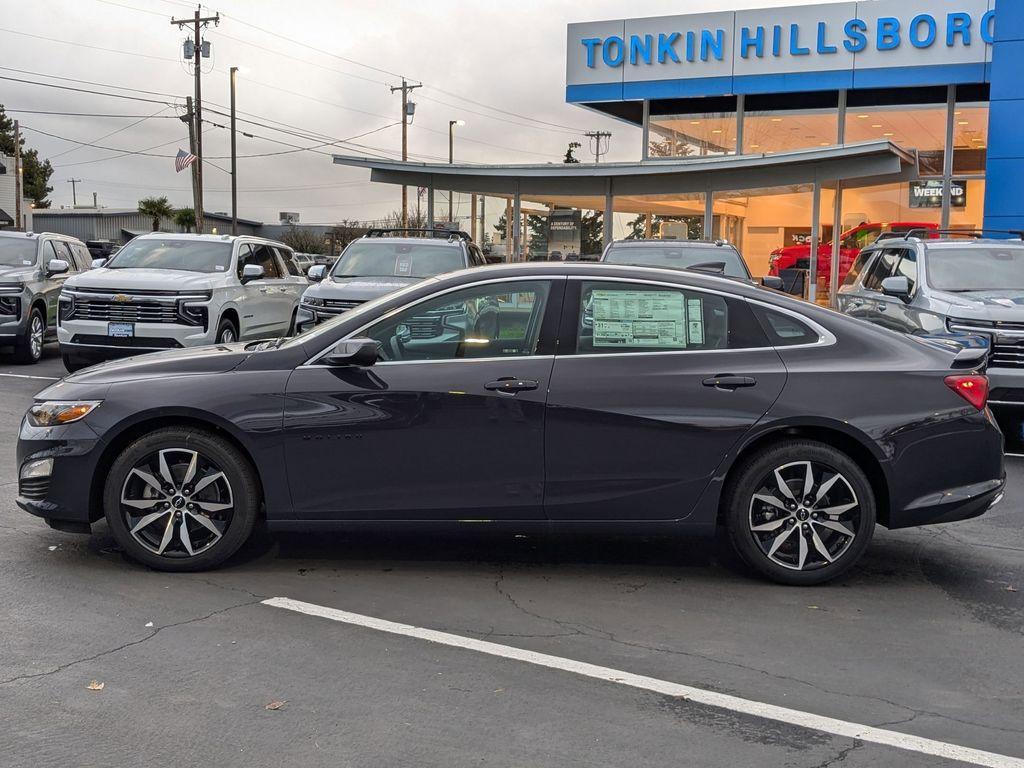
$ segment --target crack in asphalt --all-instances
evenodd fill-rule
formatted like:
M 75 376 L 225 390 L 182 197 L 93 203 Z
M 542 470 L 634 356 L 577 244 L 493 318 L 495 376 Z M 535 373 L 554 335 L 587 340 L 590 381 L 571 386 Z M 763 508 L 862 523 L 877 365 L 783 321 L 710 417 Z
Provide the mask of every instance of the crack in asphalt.
M 830 758 L 823 762 L 809 768 L 828 768 L 837 764 L 844 762 L 849 755 L 853 752 L 864 747 L 864 742 L 855 740 L 853 745 L 839 751 L 834 757 Z
M 152 639 L 165 630 L 200 622 L 238 608 L 260 603 L 262 598 L 228 606 L 194 618 L 160 626 L 144 637 L 124 643 L 118 646 L 92 655 L 67 662 L 47 671 L 21 675 L 6 679 L 0 681 L 0 686 L 6 685 L 26 680 L 54 675 L 64 671 L 73 666 L 98 659 L 144 643 Z
M 754 672 L 771 679 L 785 681 L 806 686 L 816 691 L 832 696 L 840 696 L 885 704 L 912 714 L 908 718 L 878 725 L 897 725 L 911 721 L 920 716 L 931 716 L 964 725 L 994 731 L 1018 734 L 1024 733 L 1024 729 L 996 726 L 959 718 L 950 715 L 914 707 L 881 697 L 832 690 L 802 679 L 775 673 L 738 662 L 719 659 L 703 654 L 624 640 L 605 630 L 578 622 L 571 622 L 540 614 L 525 608 L 502 585 L 505 578 L 504 568 L 500 568 L 494 584 L 494 589 L 519 611 L 531 617 L 557 625 L 568 631 L 550 635 L 509 634 L 503 635 L 491 631 L 487 634 L 492 637 L 519 637 L 523 638 L 538 637 L 584 636 L 603 640 L 627 647 L 697 659 L 711 663 L 737 668 L 749 672 Z M 473 634 L 482 634 L 478 630 Z

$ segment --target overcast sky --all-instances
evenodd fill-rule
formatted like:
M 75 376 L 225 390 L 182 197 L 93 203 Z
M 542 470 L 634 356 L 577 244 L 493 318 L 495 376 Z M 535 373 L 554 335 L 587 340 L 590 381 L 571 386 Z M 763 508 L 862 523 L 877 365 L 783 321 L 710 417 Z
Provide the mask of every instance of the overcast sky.
M 400 152 L 399 97 L 388 90 L 404 76 L 426 85 L 412 95 L 418 106 L 409 137 L 410 159 L 447 160 L 447 121 L 461 118 L 467 125 L 457 128 L 456 158 L 463 161 L 521 163 L 560 161 L 569 141 L 580 139 L 583 130 L 612 130 L 610 160 L 639 158 L 640 130 L 563 102 L 567 22 L 797 4 L 792 0 L 448 0 L 291 0 L 225 0 L 204 8 L 204 16 L 219 10 L 223 21 L 207 33 L 214 53 L 204 64 L 204 99 L 212 111 L 228 105 L 228 67 L 239 65 L 238 110 L 325 136 L 324 142 L 376 131 L 355 140 L 376 154 Z M 38 76 L 49 75 L 179 96 L 126 92 L 146 99 L 181 102 L 193 89 L 180 52 L 186 33 L 169 24 L 170 17 L 191 15 L 196 5 L 179 0 L 1 0 L 2 75 L 85 88 L 92 86 Z M 174 173 L 172 155 L 188 147 L 187 130 L 172 107 L 0 80 L 0 102 L 25 125 L 27 142 L 55 165 L 53 207 L 72 204 L 70 178 L 79 178 L 79 204 L 97 192 L 102 206 L 134 207 L 141 196 L 165 193 L 176 206 L 191 205 L 189 175 Z M 368 183 L 369 171 L 334 166 L 329 156 L 334 147 L 239 160 L 239 215 L 273 223 L 282 210 L 300 212 L 304 223 L 376 218 L 399 207 L 399 188 Z M 230 177 L 210 164 L 228 167 L 229 133 L 209 124 L 204 135 L 206 210 L 229 210 Z M 239 135 L 238 156 L 287 151 L 289 146 Z M 317 143 L 253 125 L 239 124 L 247 132 L 306 147 Z M 17 109 L 133 115 L 125 118 L 94 118 L 18 113 Z M 120 150 L 147 150 L 162 157 L 131 155 L 77 145 L 33 130 Z M 209 111 L 204 118 L 227 126 L 227 118 Z

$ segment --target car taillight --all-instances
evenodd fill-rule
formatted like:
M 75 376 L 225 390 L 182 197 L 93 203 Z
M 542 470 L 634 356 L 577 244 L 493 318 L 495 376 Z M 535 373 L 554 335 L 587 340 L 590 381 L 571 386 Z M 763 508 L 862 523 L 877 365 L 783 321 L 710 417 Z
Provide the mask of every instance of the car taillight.
M 952 375 L 945 377 L 946 385 L 966 400 L 973 406 L 979 410 L 983 410 L 986 406 L 989 393 L 989 382 L 986 376 L 980 375 Z

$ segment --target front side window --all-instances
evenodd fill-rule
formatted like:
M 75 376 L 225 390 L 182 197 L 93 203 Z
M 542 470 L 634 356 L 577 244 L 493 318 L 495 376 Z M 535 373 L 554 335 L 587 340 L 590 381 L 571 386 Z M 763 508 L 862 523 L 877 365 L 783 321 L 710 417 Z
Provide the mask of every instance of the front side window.
M 881 285 L 883 280 L 891 276 L 894 270 L 898 257 L 898 252 L 888 251 L 883 251 L 873 264 L 867 276 L 864 281 L 864 287 L 869 290 L 876 291 L 881 291 Z
M 603 354 L 607 353 L 718 350 L 763 347 L 768 343 L 745 301 L 701 292 L 656 285 L 593 281 L 583 283 L 580 297 L 576 352 L 582 354 Z
M 333 279 L 359 277 L 398 277 L 427 278 L 466 267 L 462 249 L 445 244 L 432 243 L 426 239 L 423 243 L 389 242 L 387 238 L 353 241 L 339 259 L 332 273 Z
M 180 239 L 136 238 L 120 249 L 105 266 L 110 269 L 120 269 L 137 268 L 179 270 L 206 273 L 227 272 L 231 266 L 232 243 L 225 241 L 212 241 Z
M 906 277 L 908 281 L 910 293 L 914 293 L 917 284 L 918 276 L 917 257 L 915 252 L 911 250 L 900 251 L 900 259 L 894 271 L 893 276 L 900 277 Z
M 382 361 L 411 361 L 530 356 L 536 354 L 550 285 L 547 281 L 495 283 L 463 289 L 432 298 L 407 308 L 369 328 L 364 335 L 377 341 Z

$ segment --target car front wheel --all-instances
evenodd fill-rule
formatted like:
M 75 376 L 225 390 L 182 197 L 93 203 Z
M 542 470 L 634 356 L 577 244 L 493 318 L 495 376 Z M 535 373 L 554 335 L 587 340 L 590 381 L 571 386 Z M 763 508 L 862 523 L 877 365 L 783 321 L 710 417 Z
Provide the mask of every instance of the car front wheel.
M 726 490 L 725 515 L 730 542 L 741 558 L 759 573 L 777 582 L 794 585 L 814 585 L 834 579 L 854 565 L 869 545 L 876 520 L 875 500 L 870 483 L 861 468 L 846 454 L 828 445 L 812 441 L 794 440 L 774 445 L 753 455 L 742 464 Z
M 215 567 L 232 555 L 248 538 L 254 526 L 260 501 L 259 484 L 254 470 L 244 455 L 229 442 L 212 433 L 192 428 L 165 428 L 153 432 L 130 443 L 111 464 L 104 490 L 104 512 L 114 536 L 130 557 L 158 570 L 173 571 L 197 571 Z
M 225 318 L 220 321 L 216 336 L 216 343 L 221 344 L 229 344 L 238 341 L 239 335 L 238 331 L 234 324 L 230 319 Z
M 15 357 L 18 362 L 27 363 L 37 363 L 42 356 L 46 330 L 46 321 L 38 307 L 33 307 L 29 317 L 24 336 L 17 339 L 15 347 Z

